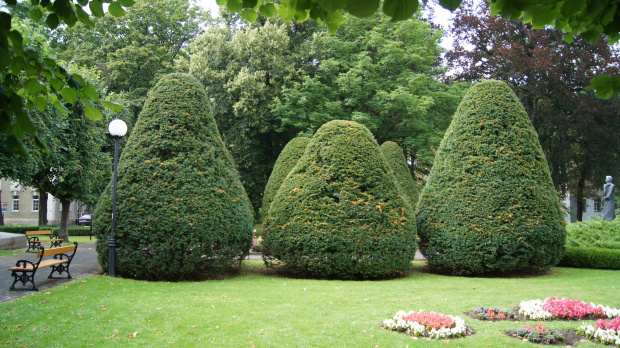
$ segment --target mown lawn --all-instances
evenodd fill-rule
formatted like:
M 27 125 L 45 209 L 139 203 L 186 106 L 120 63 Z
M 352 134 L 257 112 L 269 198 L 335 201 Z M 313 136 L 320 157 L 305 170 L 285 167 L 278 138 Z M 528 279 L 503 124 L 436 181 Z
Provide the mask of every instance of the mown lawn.
M 96 237 L 84 236 L 70 236 L 69 239 L 71 244 L 75 241 L 77 241 L 80 245 L 88 243 L 93 243 L 96 241 Z M 0 256 L 8 255 L 12 255 L 21 253 L 26 252 L 27 249 L 19 249 L 15 250 L 0 250 Z M 47 248 L 49 248 L 50 244 L 48 243 L 43 243 L 43 245 Z M 66 243 L 62 245 L 67 245 Z
M 205 282 L 149 282 L 99 276 L 79 279 L 66 285 L 9 302 L 0 304 L 0 343 L 10 341 L 9 346 L 53 347 L 58 346 L 114 346 L 247 347 L 397 347 L 432 346 L 479 347 L 535 347 L 531 344 L 503 335 L 504 330 L 537 322 L 482 322 L 467 317 L 462 313 L 480 305 L 510 308 L 523 300 L 556 296 L 566 296 L 620 308 L 620 271 L 554 268 L 550 274 L 536 277 L 484 278 L 453 277 L 427 273 L 424 262 L 414 262 L 411 273 L 405 278 L 383 281 L 338 281 L 293 279 L 273 274 L 257 261 L 245 261 L 243 270 L 239 275 Z M 461 316 L 476 332 L 472 337 L 442 341 L 415 340 L 407 336 L 381 329 L 380 323 L 400 310 L 422 310 Z M 575 329 L 579 322 L 555 321 L 544 324 L 549 328 Z M 578 347 L 595 347 L 595 343 L 583 342 Z

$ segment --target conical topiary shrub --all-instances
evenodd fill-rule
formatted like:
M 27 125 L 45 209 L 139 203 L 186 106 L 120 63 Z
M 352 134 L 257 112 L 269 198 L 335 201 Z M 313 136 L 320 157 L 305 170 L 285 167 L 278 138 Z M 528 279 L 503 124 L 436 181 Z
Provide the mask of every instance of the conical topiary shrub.
M 154 280 L 176 280 L 196 278 L 220 274 L 238 262 L 237 256 L 246 256 L 252 242 L 252 209 L 230 155 L 225 148 L 214 120 L 210 104 L 202 86 L 191 76 L 184 74 L 171 74 L 163 77 L 150 92 L 119 161 L 115 236 L 119 246 L 117 250 L 117 274 L 124 277 Z M 111 189 L 110 184 L 100 199 L 95 212 L 95 232 L 97 236 L 97 247 L 102 267 L 107 269 L 111 214 Z
M 389 167 L 393 172 L 399 184 L 403 190 L 403 193 L 409 198 L 412 205 L 414 206 L 417 202 L 420 190 L 419 186 L 415 182 L 407 165 L 405 157 L 402 150 L 398 144 L 391 141 L 387 141 L 380 146 L 381 150 L 385 157 Z
M 312 276 L 324 278 L 363 279 L 391 277 L 402 274 L 408 267 L 415 254 L 415 223 L 410 206 L 406 204 L 379 148 L 370 131 L 360 124 L 349 121 L 331 121 L 320 128 L 309 143 L 305 153 L 288 175 L 277 192 L 264 224 L 263 243 L 266 256 L 271 256 L 291 267 Z
M 432 169 L 417 205 L 417 224 L 421 250 L 432 268 L 461 275 L 501 273 L 550 267 L 558 263 L 564 253 L 565 231 L 559 197 L 553 186 L 546 160 L 531 122 L 515 94 L 504 82 L 487 80 L 472 87 L 460 104 L 440 146 Z
M 261 218 L 264 219 L 268 213 L 269 207 L 277 191 L 288 174 L 304 153 L 310 138 L 304 137 L 298 137 L 293 139 L 284 147 L 275 163 L 271 174 L 264 190 L 261 212 Z

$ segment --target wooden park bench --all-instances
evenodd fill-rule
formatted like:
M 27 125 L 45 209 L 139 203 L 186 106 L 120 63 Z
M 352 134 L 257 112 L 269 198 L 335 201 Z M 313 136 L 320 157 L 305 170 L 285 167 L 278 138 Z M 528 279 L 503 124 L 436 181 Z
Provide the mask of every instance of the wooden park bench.
M 27 251 L 34 250 L 38 249 L 41 243 L 51 242 L 51 247 L 59 247 L 63 241 L 63 239 L 58 239 L 53 237 L 51 230 L 46 230 L 42 231 L 26 231 L 25 234 L 28 240 L 28 247 Z M 40 239 L 39 236 L 48 236 L 48 239 Z
M 37 291 L 39 290 L 34 282 L 34 278 L 37 270 L 41 268 L 52 267 L 52 270 L 47 279 L 72 279 L 69 270 L 71 262 L 76 252 L 78 243 L 75 241 L 73 245 L 46 249 L 42 246 L 39 247 L 38 256 L 38 261 L 22 260 L 18 260 L 16 266 L 8 268 L 15 279 L 9 290 L 32 290 Z M 16 289 L 15 284 L 19 281 L 24 287 L 28 281 L 34 286 L 30 289 Z M 52 277 L 56 271 L 60 276 L 66 271 L 68 277 Z M 49 256 L 53 256 L 53 258 L 43 259 Z

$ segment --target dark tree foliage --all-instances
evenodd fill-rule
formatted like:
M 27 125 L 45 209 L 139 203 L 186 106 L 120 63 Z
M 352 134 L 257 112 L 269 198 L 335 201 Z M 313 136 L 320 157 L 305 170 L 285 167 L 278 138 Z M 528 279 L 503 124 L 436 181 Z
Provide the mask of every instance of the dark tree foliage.
M 588 183 L 596 183 L 599 188 L 604 182 L 605 175 L 619 176 L 620 163 L 620 119 L 617 114 L 620 107 L 620 98 L 617 94 L 607 100 L 598 99 L 593 91 L 586 89 L 592 78 L 602 74 L 620 76 L 620 51 L 609 44 L 604 37 L 592 44 L 582 37 L 577 35 L 572 43 L 567 43 L 561 31 L 548 28 L 536 30 L 521 21 L 509 21 L 491 15 L 488 5 L 483 1 L 479 7 L 464 6 L 457 11 L 451 32 L 455 38 L 456 47 L 446 54 L 449 64 L 454 67 L 455 79 L 467 81 L 479 81 L 490 78 L 501 80 L 509 84 L 521 101 L 537 132 L 548 162 L 552 178 L 557 190 L 563 192 L 569 190 L 578 202 L 577 219 L 581 220 L 583 198 L 596 194 L 588 189 Z
M 460 275 L 500 273 L 551 267 L 558 263 L 563 254 L 566 235 L 558 195 L 553 186 L 545 157 L 532 124 L 515 94 L 505 83 L 493 80 L 476 84 L 464 97 L 438 150 L 435 162 L 417 205 L 417 224 L 421 250 L 432 268 Z
M 252 242 L 252 209 L 231 157 L 225 148 L 214 120 L 210 104 L 202 86 L 194 78 L 184 74 L 164 75 L 150 93 L 119 162 L 117 209 L 115 236 L 119 243 L 117 267 L 118 275 L 131 278 L 157 280 L 177 280 L 203 277 L 220 274 L 246 256 Z M 97 248 L 102 266 L 106 270 L 111 217 L 111 184 L 100 199 L 95 215 L 95 232 L 98 238 Z
M 418 197 L 421 189 L 411 175 L 411 172 L 408 167 L 403 151 L 397 143 L 389 141 L 381 144 L 381 150 L 386 159 L 389 167 L 394 174 L 405 195 L 409 198 L 413 206 L 417 203 Z
M 391 277 L 403 274 L 413 259 L 416 249 L 415 221 L 409 205 L 405 203 L 378 145 L 367 128 L 355 122 L 336 120 L 328 123 L 320 128 L 309 143 L 305 153 L 283 182 L 271 205 L 265 223 L 263 238 L 266 256 L 272 256 L 292 268 L 314 277 L 351 279 L 355 278 L 366 279 Z
M 310 139 L 306 137 L 298 137 L 291 140 L 284 148 L 277 159 L 264 191 L 262 206 L 260 211 L 262 220 L 267 214 L 270 206 L 277 192 L 287 175 L 297 163 L 304 153 Z

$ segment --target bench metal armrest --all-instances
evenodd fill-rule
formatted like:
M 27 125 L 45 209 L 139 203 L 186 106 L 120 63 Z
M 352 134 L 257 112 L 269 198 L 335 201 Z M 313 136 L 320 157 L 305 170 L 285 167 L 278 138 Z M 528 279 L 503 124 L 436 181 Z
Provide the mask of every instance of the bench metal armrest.
M 36 269 L 38 265 L 38 262 L 36 263 L 29 260 L 18 260 L 16 264 L 16 267 L 21 267 L 25 268 L 27 264 L 29 264 L 34 268 L 32 269 Z

